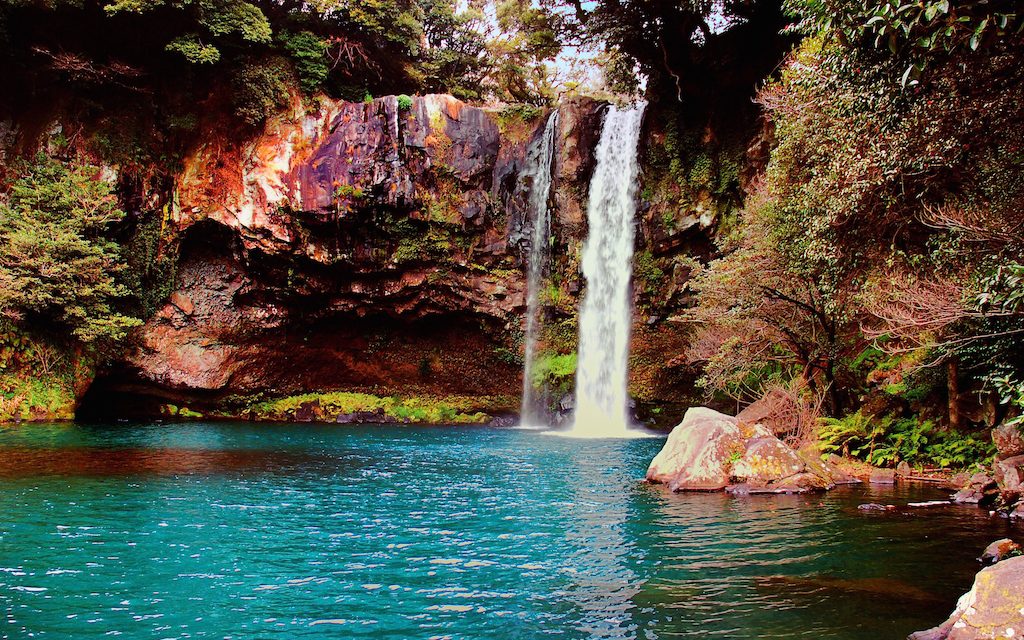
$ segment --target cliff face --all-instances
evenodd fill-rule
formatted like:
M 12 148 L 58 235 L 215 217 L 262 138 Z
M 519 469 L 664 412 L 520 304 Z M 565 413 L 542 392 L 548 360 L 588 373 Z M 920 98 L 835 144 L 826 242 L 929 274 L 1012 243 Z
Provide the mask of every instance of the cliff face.
M 116 413 L 154 414 L 167 404 L 218 414 L 244 413 L 245 399 L 344 389 L 387 395 L 489 396 L 492 413 L 516 406 L 519 391 L 521 323 L 525 295 L 522 259 L 528 241 L 526 203 L 530 185 L 522 176 L 527 147 L 540 133 L 546 113 L 489 112 L 446 96 L 430 95 L 404 103 L 394 96 L 363 103 L 321 101 L 312 111 L 299 104 L 245 145 L 232 145 L 214 134 L 186 160 L 166 216 L 164 234 L 180 252 L 174 292 L 140 332 L 138 343 L 119 364 L 101 372 L 85 401 L 85 414 L 116 406 Z M 599 134 L 602 104 L 584 99 L 561 106 L 563 148 L 557 162 L 555 235 L 564 255 L 575 255 L 585 230 L 585 193 L 593 162 L 590 152 Z

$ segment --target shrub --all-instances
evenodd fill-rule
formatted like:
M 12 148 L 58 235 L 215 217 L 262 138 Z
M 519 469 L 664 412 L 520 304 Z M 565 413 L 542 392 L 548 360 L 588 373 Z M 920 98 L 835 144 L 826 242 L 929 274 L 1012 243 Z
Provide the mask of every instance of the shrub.
M 405 94 L 400 94 L 402 95 L 397 96 L 397 103 L 399 111 L 407 111 L 412 107 L 413 103 L 413 99 L 409 96 Z
M 0 204 L 0 316 L 36 331 L 48 331 L 71 336 L 80 343 L 118 341 L 141 320 L 118 312 L 118 302 L 129 293 L 120 278 L 125 266 L 117 246 L 110 238 L 111 227 L 123 218 L 110 184 L 100 179 L 100 168 L 89 165 L 72 165 L 39 154 L 32 164 L 20 167 L 22 176 L 12 184 L 7 203 Z
M 278 38 L 283 44 L 294 64 L 298 76 L 301 89 L 307 94 L 311 94 L 320 89 L 330 72 L 327 56 L 327 43 L 316 35 L 308 31 L 292 33 L 286 31 L 281 33 Z
M 258 126 L 280 110 L 287 106 L 291 92 L 290 87 L 293 81 L 291 67 L 286 59 L 279 57 L 272 57 L 264 59 L 247 62 L 237 69 L 232 79 L 232 95 L 235 114 L 242 118 L 249 125 Z
M 567 354 L 542 354 L 536 359 L 531 382 L 535 388 L 542 388 L 547 387 L 558 394 L 567 392 L 570 388 L 575 375 L 577 364 L 577 353 Z
M 916 466 L 933 465 L 945 468 L 966 468 L 975 464 L 987 462 L 994 453 L 994 444 L 987 438 L 954 430 L 939 430 L 932 421 L 915 418 L 871 417 L 859 411 L 841 418 L 822 418 L 819 433 L 822 452 L 852 456 L 877 466 L 893 466 L 902 460 Z

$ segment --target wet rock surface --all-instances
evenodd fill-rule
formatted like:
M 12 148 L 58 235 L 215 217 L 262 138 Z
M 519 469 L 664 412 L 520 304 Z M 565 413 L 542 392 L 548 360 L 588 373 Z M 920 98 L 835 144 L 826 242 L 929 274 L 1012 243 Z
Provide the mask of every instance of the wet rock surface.
M 997 459 L 1004 459 L 1024 455 L 1024 434 L 1021 433 L 1020 427 L 1012 424 L 1004 424 L 992 430 L 992 438 L 997 450 Z
M 1024 455 L 1019 455 L 1001 460 L 997 460 L 993 465 L 994 479 L 1004 492 L 1020 492 L 1024 487 Z

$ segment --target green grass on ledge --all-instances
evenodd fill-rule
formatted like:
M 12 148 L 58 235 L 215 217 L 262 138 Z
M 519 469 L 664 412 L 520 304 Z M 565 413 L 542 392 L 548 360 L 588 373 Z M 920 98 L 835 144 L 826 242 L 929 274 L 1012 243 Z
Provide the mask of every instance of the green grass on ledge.
M 334 422 L 339 415 L 361 412 L 383 412 L 388 421 L 403 423 L 442 424 L 481 424 L 489 421 L 492 417 L 478 409 L 485 407 L 503 406 L 509 404 L 505 398 L 409 396 L 405 397 L 387 396 L 383 397 L 365 393 L 351 392 L 327 392 L 323 393 L 311 393 L 252 403 L 248 409 L 249 416 L 257 420 L 295 420 L 297 411 L 305 405 L 308 410 L 312 410 L 317 421 Z

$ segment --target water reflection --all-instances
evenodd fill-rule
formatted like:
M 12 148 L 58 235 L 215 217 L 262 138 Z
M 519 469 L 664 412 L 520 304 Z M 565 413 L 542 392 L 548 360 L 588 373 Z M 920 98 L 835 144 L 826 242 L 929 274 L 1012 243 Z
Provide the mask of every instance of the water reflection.
M 633 618 L 635 606 L 633 599 L 640 591 L 642 579 L 630 566 L 643 562 L 644 554 L 628 536 L 627 523 L 631 516 L 631 505 L 637 484 L 636 471 L 623 468 L 623 461 L 628 459 L 629 440 L 602 440 L 588 442 L 575 449 L 571 458 L 573 501 L 568 508 L 568 527 L 565 537 L 575 551 L 570 563 L 573 585 L 569 590 L 572 598 L 582 612 L 576 628 L 593 638 L 637 638 L 638 624 Z
M 54 475 L 75 477 L 204 475 L 234 473 L 289 472 L 313 466 L 345 467 L 347 462 L 339 457 L 299 452 L 260 450 L 225 450 L 79 447 L 55 449 L 38 447 L 0 447 L 0 478 L 17 478 Z

